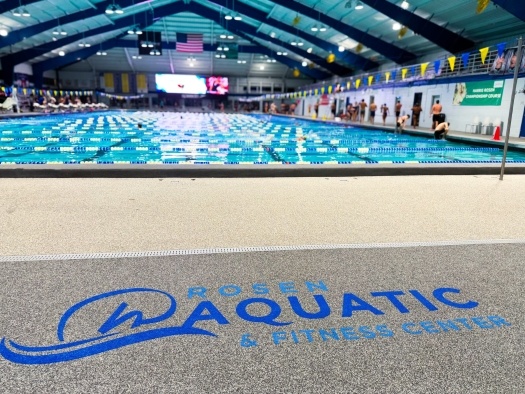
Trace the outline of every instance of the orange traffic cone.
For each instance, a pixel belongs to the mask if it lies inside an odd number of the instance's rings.
[[[499,141],[500,139],[500,127],[498,126],[496,126],[493,136],[492,140],[494,140]]]

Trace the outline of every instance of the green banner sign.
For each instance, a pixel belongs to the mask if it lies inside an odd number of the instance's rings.
[[[455,89],[453,100],[453,105],[468,106],[501,106],[504,86],[504,80],[496,80],[494,81],[481,81],[475,82],[457,83]]]

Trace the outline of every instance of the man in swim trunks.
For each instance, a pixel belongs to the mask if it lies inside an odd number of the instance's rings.
[[[402,105],[399,100],[398,102],[397,100],[395,107],[395,111],[396,119],[400,117]]]
[[[412,108],[413,117],[412,121],[412,125],[415,130],[419,125],[420,114],[422,111],[421,105],[418,103],[416,103]]]
[[[386,119],[388,115],[389,111],[389,109],[386,103],[380,107],[382,108],[380,109],[382,113],[383,124],[385,127],[386,123]]]
[[[364,121],[366,112],[367,104],[366,104],[364,99],[361,99],[363,100],[359,103],[360,111],[360,123],[363,123]]]
[[[376,105],[373,101],[370,105],[370,122],[373,126],[374,123],[375,113],[377,109],[377,103]]]
[[[410,119],[410,115],[406,115],[399,117],[397,120],[395,132],[396,134],[399,129],[399,133],[401,134],[405,126],[406,121],[409,119]]]
[[[435,139],[437,140],[446,138],[447,133],[448,134],[450,123],[443,122],[439,124],[438,124],[435,129],[434,134]]]
[[[432,130],[434,130],[439,123],[441,111],[442,111],[442,105],[441,105],[439,100],[438,99],[434,105],[433,105],[431,110],[432,122]]]

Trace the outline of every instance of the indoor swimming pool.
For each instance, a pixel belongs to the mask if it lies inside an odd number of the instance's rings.
[[[0,164],[208,164],[363,164],[386,163],[501,163],[503,152],[499,147],[473,145],[404,134],[396,134],[341,124],[318,122],[277,116],[211,113],[139,112],[121,112],[109,111],[100,113],[68,114],[55,114],[46,116],[2,119],[0,126]],[[525,163],[525,152],[508,151],[508,163]]]

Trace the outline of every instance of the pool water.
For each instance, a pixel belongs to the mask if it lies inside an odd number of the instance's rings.
[[[103,113],[63,114],[2,120],[0,124],[0,164],[256,164],[342,164],[365,163],[492,163],[501,162],[502,150],[496,147],[481,147],[428,138],[362,129],[358,127],[263,115],[217,114],[202,113],[108,112]],[[525,153],[510,151],[506,159],[510,162],[525,162]]]

